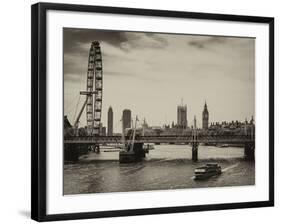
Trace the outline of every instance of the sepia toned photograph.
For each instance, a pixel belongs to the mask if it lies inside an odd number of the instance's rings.
[[[230,187],[255,185],[255,38],[230,36],[214,36],[191,34],[157,33],[72,28],[63,28],[63,49],[64,139],[63,156],[64,160],[63,173],[63,195],[120,192],[185,189],[194,188]]]

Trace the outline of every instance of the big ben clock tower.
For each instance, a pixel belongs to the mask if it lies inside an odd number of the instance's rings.
[[[202,113],[202,127],[205,131],[206,130],[208,129],[209,119],[209,113],[207,107],[206,100],[205,102],[204,109]]]

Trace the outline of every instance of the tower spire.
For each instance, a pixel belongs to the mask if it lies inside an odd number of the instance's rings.
[[[202,114],[202,128],[205,130],[207,130],[209,125],[209,112],[208,112],[206,100],[205,99],[205,103],[204,108]]]

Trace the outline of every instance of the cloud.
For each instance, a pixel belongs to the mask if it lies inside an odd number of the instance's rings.
[[[126,38],[126,33],[123,32],[103,30],[82,29],[68,28],[64,28],[64,52],[67,53],[77,51],[79,52],[81,45],[82,45],[86,43],[88,44],[95,40],[101,41],[99,40],[101,40],[105,42],[118,47],[119,46],[124,42],[128,41],[127,36]]]
[[[128,41],[121,43],[121,49],[125,50],[126,52],[131,50],[144,49],[159,49],[164,48],[166,47],[168,43],[166,39],[161,37],[156,34],[148,33],[138,33],[126,32],[126,36],[128,40]]]
[[[139,51],[154,49],[162,49],[168,46],[168,41],[160,35],[152,33],[130,32],[119,31],[101,30],[82,29],[68,28],[64,28],[64,70],[65,78],[68,78],[72,80],[75,75],[79,76],[86,73],[89,48],[92,41],[96,40],[100,42],[102,46],[103,63],[107,64],[106,68],[112,68],[116,67],[122,69],[122,71],[108,71],[105,68],[105,75],[125,75],[125,71],[130,65],[134,66],[139,66],[140,58],[132,57],[129,52],[141,50]],[[116,66],[119,62],[124,62],[124,64]],[[129,65],[125,66],[125,61]]]
[[[86,29],[64,28],[64,51],[67,55],[67,53],[76,52],[76,53],[81,52],[81,46],[85,44],[89,44],[95,40],[104,42],[109,44],[115,47],[118,47],[124,50],[128,50],[128,48],[161,48],[167,46],[167,41],[159,35],[152,33],[129,32],[121,31],[99,30]]]
[[[213,37],[205,36],[197,36],[193,38],[190,41],[189,40],[187,44],[198,49],[206,49],[214,45],[217,45],[226,43],[227,39],[228,38],[222,37],[217,37],[211,36]]]

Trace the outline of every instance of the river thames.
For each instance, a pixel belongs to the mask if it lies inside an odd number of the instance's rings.
[[[243,159],[245,149],[237,147],[228,147],[222,148],[211,146],[199,146],[198,155],[199,161],[195,163],[191,159],[191,146],[187,145],[155,145],[155,149],[149,151],[145,159],[141,162],[126,164],[119,164],[117,151],[108,153],[108,149],[102,149],[100,154],[91,153],[81,157],[78,163],[68,164],[64,165],[64,195],[75,194],[116,192],[143,191],[193,188],[255,185],[255,161],[247,161]],[[222,168],[222,175],[215,176],[203,181],[195,181],[193,178],[195,168],[209,162],[216,162],[220,164]]]

